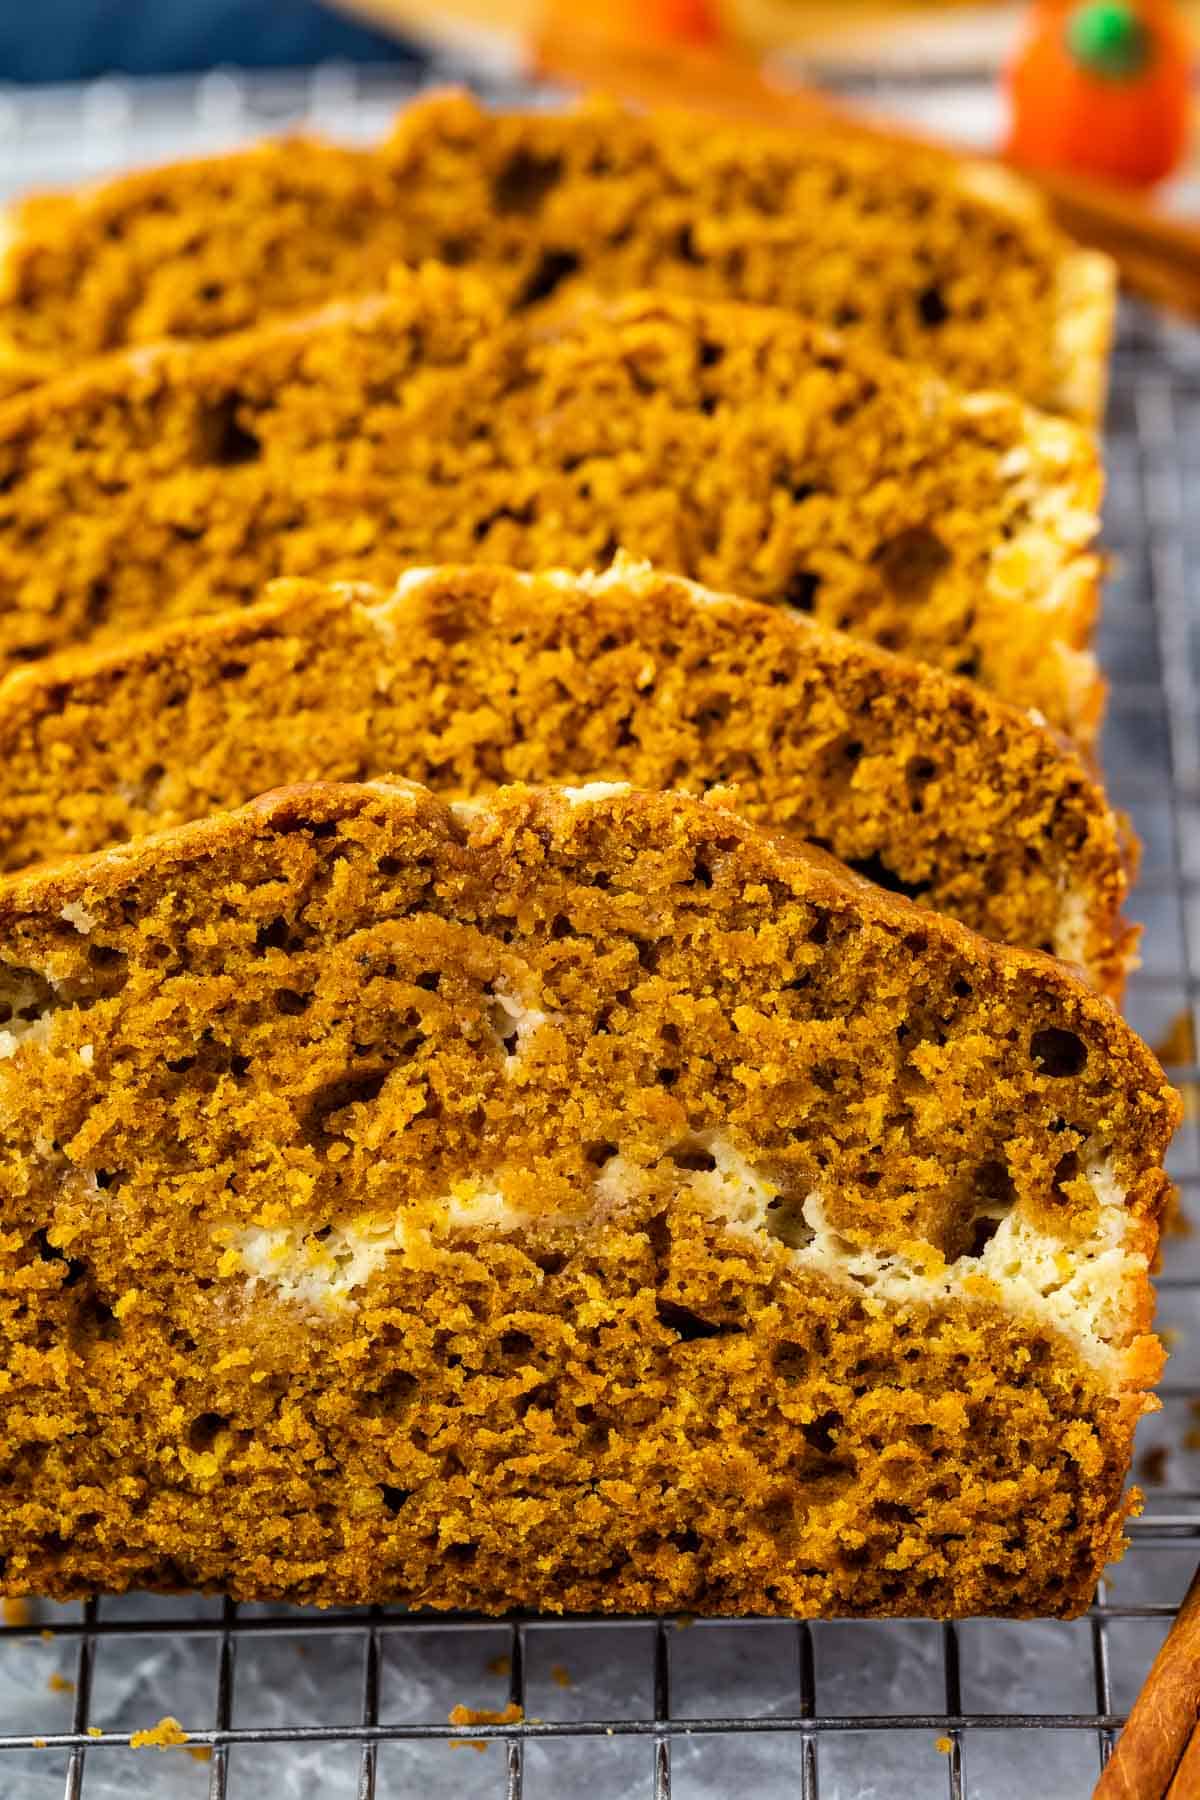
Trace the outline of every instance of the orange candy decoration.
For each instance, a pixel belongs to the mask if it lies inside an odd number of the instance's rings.
[[[1192,46],[1186,26],[1166,0],[1040,0],[1009,73],[1013,123],[1007,150],[1011,160],[1033,169],[1072,170],[1137,185],[1149,185],[1170,173],[1183,157],[1189,136]]]
[[[573,18],[586,25],[589,35],[609,35],[623,44],[672,42],[713,46],[723,40],[724,33],[716,0],[594,0],[581,6],[577,0],[549,0],[547,12],[567,26]]]

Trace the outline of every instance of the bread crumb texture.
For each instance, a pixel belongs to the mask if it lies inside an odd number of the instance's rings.
[[[465,1608],[823,1614],[1075,1614],[1120,1543],[1132,1433],[1160,1364],[1148,1288],[1177,1103],[1152,1058],[1106,1002],[1046,959],[996,947],[698,799],[624,791],[579,801],[550,790],[507,789],[464,819],[416,785],[298,786],[221,817],[0,884],[0,949],[20,1040],[0,1067],[0,1577],[9,1593],[71,1595],[128,1586],[217,1588],[239,1597]],[[96,920],[85,935],[62,912],[79,904]]]
[[[1126,850],[1116,818],[1080,761],[1044,728],[967,683],[829,631],[785,610],[729,598],[623,559],[603,575],[528,575],[485,566],[409,571],[391,591],[299,581],[279,583],[265,604],[220,619],[189,621],[130,644],[57,658],[0,684],[0,868],[96,849],[194,818],[294,781],[372,777],[398,771],[461,800],[515,780],[576,782],[568,794],[583,804],[624,780],[639,788],[717,789],[748,818],[816,840],[866,876],[958,918],[996,940],[1050,951],[1081,966],[1096,985],[1118,994],[1136,935],[1120,918],[1127,885]],[[97,922],[84,904],[69,901],[60,914],[86,937]],[[18,1039],[11,1021],[0,1033],[0,1055]]]
[[[91,366],[0,407],[0,669],[181,617],[255,602],[268,577],[298,574],[392,582],[409,563],[499,561],[530,569],[607,567],[619,547],[708,585],[787,605],[824,623],[978,681],[1086,743],[1095,733],[1102,688],[1087,645],[1095,611],[1100,470],[1091,434],[996,394],[965,394],[778,310],[641,294],[569,314],[555,325],[498,317],[492,294],[471,277],[431,268],[397,274],[388,293],[216,344],[149,348]]]
[[[448,1716],[448,1722],[453,1726],[507,1725],[521,1722],[524,1716],[523,1710],[519,1704],[510,1701],[503,1709],[495,1709],[471,1707],[461,1703],[456,1704]]]
[[[678,114],[641,114],[600,103],[564,112],[499,113],[450,93],[401,112],[389,142],[358,151],[309,140],[268,143],[241,154],[148,170],[69,195],[37,197],[14,215],[0,296],[0,326],[10,384],[28,381],[109,348],[173,336],[209,337],[340,294],[369,291],[393,264],[435,260],[478,268],[510,309],[546,308],[581,286],[613,294],[652,283],[672,291],[777,304],[882,343],[895,354],[938,366],[966,384],[1006,387],[1045,407],[1095,419],[1100,410],[1115,285],[1108,259],[1079,250],[1055,230],[1035,192],[1008,175],[939,154],[834,132],[787,133]]]
[[[132,1732],[129,1746],[134,1749],[149,1747],[164,1750],[184,1746],[188,1741],[188,1735],[174,1716],[168,1715],[162,1718],[152,1727]]]

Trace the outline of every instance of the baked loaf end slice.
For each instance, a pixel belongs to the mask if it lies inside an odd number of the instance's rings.
[[[628,780],[641,789],[723,787],[746,817],[814,838],[868,875],[1001,941],[1051,951],[1081,966],[1093,983],[1118,995],[1137,935],[1120,918],[1128,878],[1120,829],[1101,792],[1074,754],[1043,727],[966,683],[823,628],[785,609],[730,598],[623,559],[603,575],[527,574],[483,566],[408,571],[393,589],[280,581],[260,606],[167,628],[126,645],[57,657],[0,683],[0,869],[106,846],[244,802],[269,788],[311,778],[354,779],[397,772],[454,795],[481,793],[509,781]]]
[[[1178,1109],[1156,1063],[1111,1007],[1048,959],[999,949],[695,798],[519,789],[453,809],[414,786],[320,784],[277,792],[241,811],[0,883],[0,948],[11,1009],[0,1064],[0,1312],[4,1383],[0,1541],[5,1591],[69,1595],[138,1584],[222,1589],[238,1596],[459,1607],[791,1613],[1076,1614],[1120,1541],[1132,1430],[1160,1364],[1147,1277],[1166,1185],[1160,1162]]]
[[[1114,286],[1111,264],[1060,237],[1033,191],[1000,170],[913,148],[903,151],[833,131],[792,134],[680,115],[643,115],[600,104],[562,113],[495,114],[463,95],[444,95],[405,110],[389,142],[372,152],[291,139],[230,156],[145,171],[69,195],[30,201],[13,217],[0,311],[10,381],[32,381],[106,349],[167,336],[208,336],[378,285],[389,263],[436,259],[478,268],[512,309],[542,306],[583,285],[613,294],[644,285],[786,306],[881,344],[898,355],[939,367],[965,385],[1010,388],[1041,406],[1095,422],[1102,408]]]
[[[390,293],[218,344],[147,349],[96,366],[0,407],[0,664],[257,598],[264,580],[280,573],[391,580],[407,562],[490,560],[528,567],[606,565],[619,545],[664,567],[756,598],[786,601],[823,622],[977,679],[1085,742],[1095,730],[1102,688],[1087,643],[1096,601],[1100,468],[1091,435],[999,395],[965,395],[777,310],[641,295],[546,326],[499,320],[491,297],[472,279],[435,269],[398,275]]]

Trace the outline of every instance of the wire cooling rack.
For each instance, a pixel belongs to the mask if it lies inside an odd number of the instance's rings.
[[[1138,1439],[1147,1510],[1131,1527],[1131,1547],[1080,1622],[824,1623],[671,1620],[414,1618],[389,1608],[344,1612],[232,1605],[208,1598],[128,1596],[70,1608],[40,1604],[29,1619],[0,1623],[0,1800],[125,1800],[130,1794],[173,1800],[316,1800],[480,1799],[697,1800],[754,1793],[756,1800],[916,1800],[948,1794],[954,1800],[1087,1797],[1200,1556],[1200,1429],[1200,1234],[1168,1241],[1158,1317],[1173,1346],[1159,1412]],[[1200,477],[1200,336],[1131,310],[1123,319],[1109,415],[1107,541],[1113,557],[1100,648],[1112,687],[1105,760],[1115,801],[1131,813],[1145,850],[1134,913],[1144,922],[1143,962],[1127,1001],[1131,1020],[1166,1056],[1190,1103],[1172,1167],[1200,1223],[1196,1034],[1200,979],[1200,510],[1189,498]],[[377,135],[414,81],[335,67],[300,76],[243,78],[220,71],[198,82],[100,83],[83,90],[0,91],[0,193],[92,176],[162,155],[201,152],[303,120],[345,137]],[[501,1712],[511,1700],[522,1722],[450,1728],[446,1716],[457,1702]],[[171,1714],[189,1741],[165,1751],[130,1747],[131,1737]],[[490,85],[503,99],[516,92],[496,75]]]

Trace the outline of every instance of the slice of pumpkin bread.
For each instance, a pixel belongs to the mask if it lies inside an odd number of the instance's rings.
[[[263,605],[165,628],[129,644],[65,654],[0,682],[0,869],[98,848],[244,802],[270,787],[319,778],[356,779],[396,772],[457,796],[516,781],[627,779],[640,788],[725,789],[746,817],[817,840],[864,872],[1005,942],[1049,950],[1080,965],[1094,983],[1118,995],[1135,936],[1120,918],[1127,877],[1120,829],[1102,794],[1074,754],[1043,727],[967,683],[829,631],[785,609],[730,598],[622,559],[604,575],[526,574],[484,566],[409,571],[392,591],[294,580],[277,583]]]
[[[220,1589],[239,1597],[453,1607],[792,1614],[1076,1614],[1121,1540],[1132,1431],[1160,1365],[1148,1276],[1166,1184],[1160,1162],[1178,1110],[1156,1062],[1109,1005],[1050,959],[997,947],[699,799],[609,789],[508,791],[451,809],[417,786],[321,784],[278,791],[243,810],[0,882],[0,949],[9,1015],[0,1047],[0,1571],[7,1592],[73,1595],[136,1585]]]
[[[781,304],[944,371],[965,386],[1008,387],[1043,407],[1095,422],[1102,408],[1115,281],[1108,259],[1073,245],[1054,229],[1036,192],[1002,170],[911,147],[882,146],[836,130],[790,133],[681,114],[644,114],[601,104],[565,112],[493,113],[464,95],[445,94],[407,108],[385,145],[360,151],[309,140],[272,142],[239,154],[143,171],[70,194],[30,200],[13,216],[0,293],[0,337],[10,382],[34,380],[108,349],[167,336],[209,336],[380,285],[389,264],[434,259],[477,267],[511,309],[543,306],[582,286],[613,294],[648,285],[709,297]]]
[[[398,275],[390,293],[218,344],[145,349],[97,365],[0,406],[0,665],[258,598],[264,580],[281,573],[391,580],[409,562],[488,560],[528,567],[604,565],[620,545],[671,570],[757,598],[782,600],[827,623],[977,679],[1085,742],[1094,730],[1102,689],[1086,644],[1096,603],[1099,464],[1089,434],[1001,395],[963,395],[779,311],[639,295],[549,326],[497,319],[490,297],[471,279],[435,269]]]

